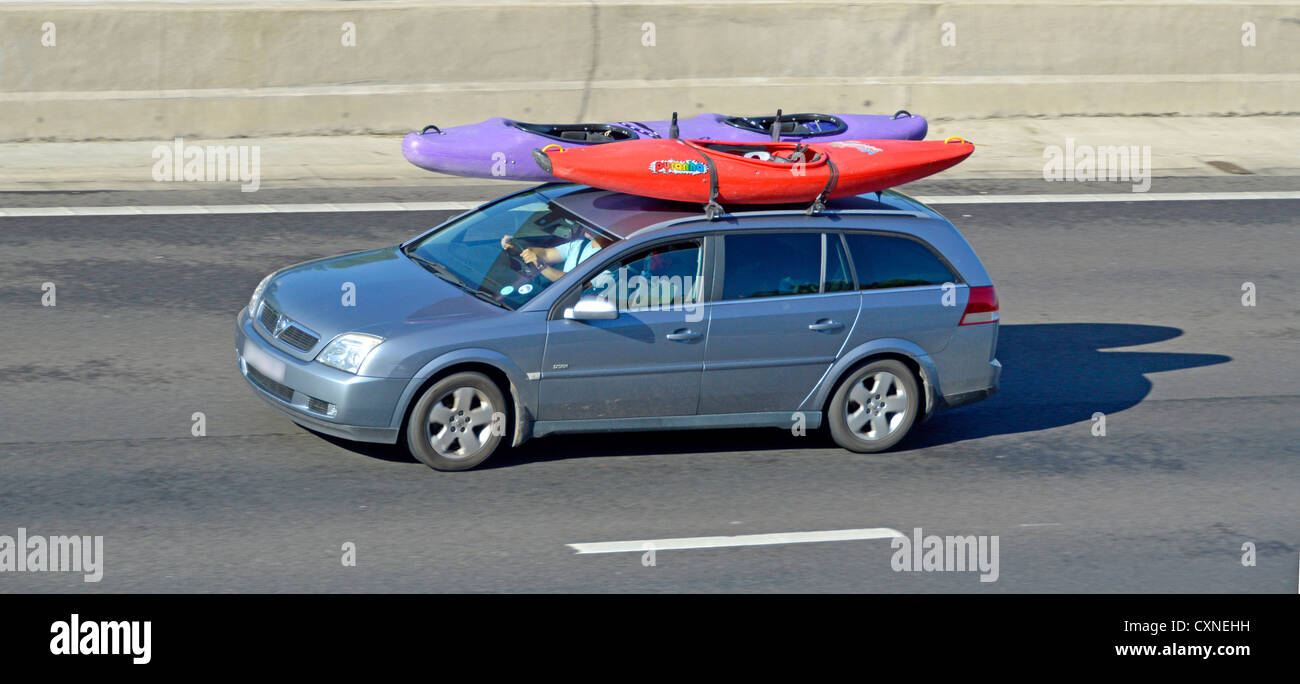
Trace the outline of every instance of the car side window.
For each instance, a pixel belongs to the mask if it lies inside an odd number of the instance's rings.
[[[827,233],[825,237],[826,250],[825,255],[826,262],[823,292],[827,293],[853,290],[853,281],[849,268],[849,261],[839,233]]]
[[[607,267],[583,284],[582,296],[598,296],[616,303],[620,311],[657,310],[672,310],[697,304],[701,301],[702,279],[701,239],[691,239],[652,247],[642,250]]]
[[[957,281],[956,275],[923,243],[907,238],[864,233],[847,233],[846,237],[861,290],[934,285]]]
[[[773,233],[727,234],[724,239],[725,259],[722,300],[746,299],[819,293],[821,283],[821,233]]]

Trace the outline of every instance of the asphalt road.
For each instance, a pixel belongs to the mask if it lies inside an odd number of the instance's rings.
[[[950,205],[941,208],[969,238],[995,279],[1001,300],[1003,385],[995,399],[934,418],[892,454],[855,455],[835,449],[826,437],[765,430],[544,438],[467,473],[435,473],[393,448],[351,444],[303,431],[253,397],[233,361],[233,318],[264,273],[303,260],[400,241],[447,215],[432,213],[0,218],[0,534],[103,535],[105,576],[97,585],[67,573],[0,573],[0,592],[579,591],[714,592],[1296,592],[1300,548],[1300,394],[1298,380],[1300,200],[1084,204]],[[984,584],[971,572],[894,572],[889,540],[658,552],[651,567],[636,553],[576,555],[568,543],[869,528],[942,535],[998,535],[999,580]],[[42,307],[42,282],[56,283],[57,306]],[[358,546],[355,568],[339,562],[344,542]],[[193,412],[205,413],[207,436],[191,436]],[[1242,283],[1257,286],[1257,306],[1242,306]],[[1254,568],[1240,562],[1246,541],[1257,548]],[[1106,414],[1106,435],[1091,432],[1096,411]]]

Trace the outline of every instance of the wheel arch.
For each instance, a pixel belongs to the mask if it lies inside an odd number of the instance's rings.
[[[918,345],[902,339],[883,339],[873,341],[860,346],[842,357],[830,367],[818,386],[804,403],[805,407],[820,410],[825,416],[829,416],[829,406],[835,390],[846,377],[867,364],[884,359],[892,359],[900,361],[911,371],[921,385],[925,400],[924,410],[919,420],[927,419],[935,412],[940,391],[937,370],[931,358]]]
[[[450,375],[461,372],[478,372],[489,378],[507,398],[508,420],[511,429],[510,446],[517,446],[529,438],[533,413],[522,389],[528,381],[526,376],[508,357],[489,350],[463,350],[443,355],[426,364],[411,380],[395,408],[392,424],[397,428],[399,436],[404,434],[414,405],[428,388]]]

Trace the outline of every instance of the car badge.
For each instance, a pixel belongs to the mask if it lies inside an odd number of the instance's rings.
[[[278,317],[273,334],[278,337],[290,324],[290,320],[282,315]]]

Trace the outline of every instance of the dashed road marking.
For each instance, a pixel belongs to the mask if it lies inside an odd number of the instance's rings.
[[[904,536],[899,531],[889,528],[864,528],[854,529],[726,536],[693,537],[565,544],[580,554],[614,553],[714,548],[723,548],[804,543],[853,541],[888,539]]]

